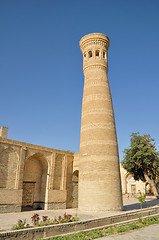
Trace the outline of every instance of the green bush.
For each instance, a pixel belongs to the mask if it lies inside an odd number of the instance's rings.
[[[140,192],[142,191],[138,191],[139,193],[138,199],[140,203],[140,207],[142,210],[142,205],[145,201],[146,197],[145,195]]]
[[[13,230],[17,230],[27,228],[31,227],[30,226],[29,224],[26,224],[26,219],[22,220],[23,219],[19,219],[17,223],[17,224],[12,227]]]

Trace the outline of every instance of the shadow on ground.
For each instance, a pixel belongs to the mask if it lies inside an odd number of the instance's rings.
[[[142,204],[142,208],[145,208],[155,206],[159,204],[159,199],[153,199],[155,200],[151,200],[146,202]],[[135,210],[136,209],[140,209],[140,203],[133,203],[135,204],[125,205],[124,207],[124,211]]]
[[[32,207],[30,206],[25,206],[27,207],[22,207],[21,211],[23,212],[28,211],[34,211]]]

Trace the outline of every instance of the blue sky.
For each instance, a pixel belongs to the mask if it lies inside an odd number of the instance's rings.
[[[84,35],[94,32],[100,32],[107,35],[110,39],[109,58],[109,71],[108,75],[113,101],[119,146],[120,160],[122,159],[124,148],[129,146],[131,133],[138,131],[142,134],[149,134],[156,140],[156,145],[159,151],[159,0],[153,0],[82,0],[78,1],[72,0],[0,0],[0,106],[0,126],[7,126],[9,130],[8,138],[63,150],[79,151],[80,135],[80,126],[83,85],[82,54],[79,47],[79,41]]]

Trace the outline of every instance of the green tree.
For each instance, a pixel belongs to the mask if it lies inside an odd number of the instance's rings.
[[[150,185],[155,196],[158,197],[158,194],[156,186],[156,182],[157,178],[159,175],[159,154],[156,149],[154,141],[155,140],[150,137],[150,135],[146,135],[140,136],[138,132],[136,133],[132,133],[130,141],[131,143],[130,147],[124,150],[124,158],[122,162],[123,167],[130,173],[132,174],[135,180],[140,180],[140,178],[143,182],[147,182]]]
[[[145,202],[146,196],[145,195],[140,192],[142,191],[138,191],[139,193],[138,199],[140,203],[140,208],[142,208],[142,204]]]

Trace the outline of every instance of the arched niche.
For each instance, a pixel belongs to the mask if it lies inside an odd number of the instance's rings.
[[[150,185],[148,184],[150,183],[146,183],[145,186],[145,193],[148,194],[152,194],[152,189]],[[156,185],[156,187],[157,187],[157,186]]]
[[[95,55],[96,57],[100,57],[100,50],[96,50],[95,53]]]
[[[28,158],[25,163],[24,167],[23,176],[23,187],[22,206],[23,210],[31,209],[29,208],[36,209],[44,209],[45,205],[46,190],[47,178],[48,166],[47,161],[44,156],[44,155],[40,153],[36,153]]]
[[[77,208],[78,206],[78,186],[79,172],[78,170],[77,170],[73,172],[72,179],[72,183],[73,187],[72,196],[73,201],[72,202],[72,206],[73,208]]]
[[[107,56],[106,52],[103,52],[103,59],[107,59]]]
[[[92,58],[93,55],[91,50],[90,52],[89,50],[88,54],[88,58]]]
[[[87,58],[87,56],[86,51],[83,55],[83,59],[86,60]]]
[[[16,173],[17,169],[18,159],[19,158],[18,154],[15,149],[10,146],[9,147],[1,149],[0,150],[0,174],[1,178],[0,183],[0,188],[13,189],[15,189]]]
[[[131,193],[131,183],[130,182],[132,178],[133,180],[133,175],[129,173],[128,173],[125,178],[126,180],[126,193]]]

